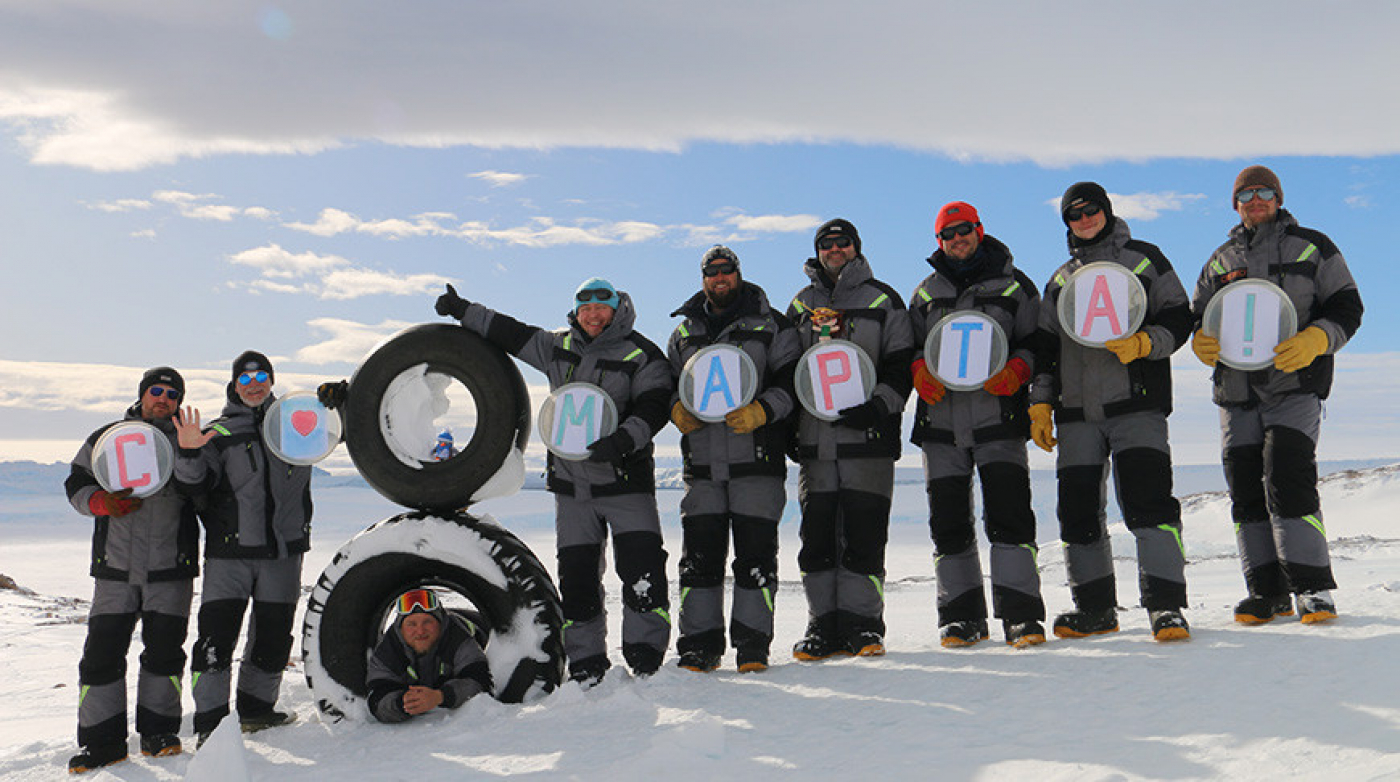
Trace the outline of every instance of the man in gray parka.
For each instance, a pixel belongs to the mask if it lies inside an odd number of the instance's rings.
[[[293,722],[296,713],[275,709],[283,674],[291,655],[294,614],[300,595],[303,554],[309,550],[312,507],[310,488],[312,467],[286,463],[268,448],[262,433],[263,417],[276,396],[271,392],[276,376],[266,355],[249,349],[234,360],[223,415],[202,432],[197,411],[182,417],[178,425],[180,447],[174,478],[196,499],[206,531],[205,569],[198,620],[198,632],[191,663],[195,708],[193,727],[202,743],[228,713],[234,652],[248,603],[252,602],[249,631],[238,673],[236,707],[244,733]]]
[[[1045,288],[1041,316],[1041,347],[1030,406],[1032,440],[1048,453],[1057,446],[1058,515],[1074,609],[1055,617],[1052,630],[1058,637],[1073,638],[1118,631],[1117,598],[1112,549],[1106,526],[1106,493],[1110,458],[1118,500],[1126,525],[1136,539],[1139,591],[1155,639],[1162,641],[1189,639],[1189,627],[1182,613],[1187,604],[1180,507],[1172,492],[1172,471],[1167,419],[1172,409],[1170,357],[1190,336],[1191,316],[1186,293],[1167,258],[1155,245],[1132,238],[1127,223],[1114,215],[1108,194],[1098,183],[1082,182],[1069,186],[1060,203],[1071,259],[1057,270]],[[1146,311],[1139,330],[1096,347],[1078,343],[1064,332],[1057,309],[1068,279],[1083,266],[1100,262],[1116,264],[1133,273],[1146,293]]]
[[[647,676],[659,669],[670,640],[669,596],[665,566],[666,558],[656,501],[652,437],[666,424],[674,385],[664,352],[633,329],[635,314],[631,298],[603,279],[591,278],[577,288],[567,328],[551,331],[528,325],[459,296],[452,286],[436,301],[436,312],[459,320],[462,325],[547,375],[551,391],[574,381],[597,385],[617,405],[617,431],[592,443],[586,460],[570,461],[549,454],[547,487],[555,496],[559,588],[565,617],[564,640],[571,678],[587,687],[601,681],[609,667],[602,581],[605,542],[611,529],[617,571],[623,585],[623,656],[635,675]]]
[[[900,454],[901,414],[911,388],[910,368],[914,347],[905,303],[892,287],[874,278],[854,225],[839,217],[819,226],[813,241],[817,256],[807,260],[803,269],[812,282],[796,294],[786,313],[798,331],[800,349],[805,352],[821,339],[836,338],[853,342],[867,354],[875,366],[876,382],[867,402],[841,410],[838,420],[825,421],[802,408],[798,420],[797,454],[800,465],[801,547],[798,558],[810,615],[805,636],[793,647],[796,660],[821,660],[838,654],[877,655],[884,654],[883,585],[895,462]]]
[[[912,441],[923,450],[930,511],[930,530],[934,542],[940,644],[949,648],[972,645],[988,637],[987,607],[973,514],[972,475],[975,466],[980,478],[986,532],[989,540],[993,615],[1002,620],[1006,643],[1021,649],[1045,642],[1045,610],[1037,567],[1036,523],[1031,504],[1027,451],[1026,387],[1032,375],[1040,301],[1037,286],[1014,265],[1009,247],[986,232],[975,208],[964,202],[951,202],[940,209],[934,224],[939,248],[927,260],[933,271],[915,290],[909,303],[914,342],[920,347],[943,318],[957,312],[976,311],[996,321],[1007,339],[1008,356],[1004,366],[974,390],[948,390],[927,366],[921,350],[910,369],[918,398]]]
[[[718,244],[702,256],[703,288],[672,314],[686,318],[670,336],[667,355],[677,378],[696,352],[711,345],[732,345],[749,355],[757,374],[753,400],[709,424],[694,416],[678,398],[671,407],[671,419],[680,431],[686,492],[680,506],[685,542],[680,563],[679,667],[704,673],[718,668],[725,646],[724,613],[724,571],[731,533],[734,545],[734,591],[730,635],[740,672],[763,671],[767,666],[773,631],[774,600],[777,588],[778,524],[785,504],[786,448],[790,433],[788,420],[794,408],[792,377],[798,351],[796,333],[783,315],[772,309],[762,288],[742,278],[737,254]],[[694,379],[706,393],[738,395],[738,386],[716,388],[707,376]]]
[[[94,474],[94,445],[116,423],[105,426],[90,435],[74,458],[64,490],[76,511],[94,518],[91,575],[96,580],[79,674],[78,744],[84,749],[70,760],[69,771],[78,774],[127,758],[127,652],[138,618],[142,627],[143,650],[137,688],[136,726],[143,755],[164,756],[180,753],[181,681],[186,657],[183,649],[195,579],[198,574],[198,524],[193,505],[170,483],[143,499],[131,496],[132,489],[109,492],[101,487]],[[138,401],[127,410],[123,421],[142,421],[156,427],[175,444],[174,418],[185,387],[182,376],[170,367],[148,369],[140,381]]]
[[[1239,172],[1232,195],[1232,206],[1242,219],[1201,270],[1192,304],[1199,323],[1211,298],[1223,287],[1240,279],[1265,279],[1281,287],[1296,310],[1298,333],[1277,346],[1272,366],[1248,372],[1219,363],[1220,341],[1197,330],[1191,348],[1213,372],[1213,399],[1220,408],[1223,461],[1248,596],[1235,607],[1236,622],[1259,625],[1293,613],[1293,594],[1303,623],[1323,622],[1338,616],[1330,590],[1335,588],[1317,488],[1316,447],[1321,425],[1322,403],[1330,393],[1335,355],[1360,327],[1364,305],[1342,253],[1324,233],[1302,227],[1282,205],[1283,191],[1276,173],[1257,164]]]

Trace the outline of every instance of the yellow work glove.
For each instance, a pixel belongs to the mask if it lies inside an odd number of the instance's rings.
[[[1307,367],[1319,356],[1327,351],[1329,343],[1326,333],[1318,326],[1311,326],[1279,344],[1274,350],[1276,357],[1273,362],[1275,367],[1283,372],[1292,373]]]
[[[725,424],[736,433],[742,434],[751,432],[767,422],[767,413],[760,402],[755,401],[729,412],[725,417]]]
[[[1128,364],[1135,360],[1148,356],[1152,348],[1152,343],[1146,332],[1140,331],[1132,335],[1120,339],[1110,340],[1104,343],[1104,347],[1115,354],[1122,364]]]
[[[1030,405],[1028,412],[1031,420],[1031,434],[1033,442],[1046,452],[1052,452],[1058,441],[1054,436],[1053,409],[1047,402]]]
[[[688,411],[681,402],[677,401],[673,405],[671,412],[671,420],[679,431],[683,434],[689,434],[697,430],[705,424]]]
[[[1219,360],[1220,350],[1220,344],[1218,339],[1204,334],[1202,330],[1198,330],[1193,334],[1191,345],[1193,352],[1202,363],[1208,367],[1214,367]]]

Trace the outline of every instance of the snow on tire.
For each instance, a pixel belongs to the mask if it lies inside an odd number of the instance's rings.
[[[420,324],[401,331],[370,354],[352,376],[344,409],[346,447],[360,473],[370,485],[396,504],[433,512],[452,512],[486,496],[498,496],[516,491],[524,480],[523,451],[529,437],[530,413],[528,392],[517,366],[502,350],[461,326],[452,324]],[[445,461],[434,461],[429,454],[435,432],[404,431],[432,425],[431,419],[398,421],[398,433],[389,410],[397,393],[429,403],[428,395],[443,389],[427,390],[426,378],[444,376],[465,385],[475,406],[476,424],[470,442],[456,444],[461,452]],[[421,446],[423,453],[411,452]]]
[[[366,676],[368,658],[381,636],[396,596],[418,586],[435,586],[466,598],[484,618],[490,633],[485,649],[495,686],[493,696],[504,702],[522,702],[546,695],[563,680],[562,610],[556,589],[546,570],[526,545],[490,518],[458,513],[440,517],[414,511],[387,519],[358,534],[341,548],[318,579],[309,598],[303,628],[304,670],[319,710],[329,719],[368,720]]]

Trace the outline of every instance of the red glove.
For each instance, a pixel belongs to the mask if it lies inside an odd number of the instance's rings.
[[[946,393],[945,387],[928,371],[925,358],[919,358],[911,364],[911,371],[914,388],[921,400],[930,405],[935,404],[943,399]]]
[[[89,502],[89,509],[96,515],[118,518],[126,515],[140,508],[142,502],[140,498],[131,497],[132,489],[126,488],[115,493],[111,493],[100,489],[91,496]]]
[[[1003,368],[984,383],[983,387],[988,393],[998,396],[1010,396],[1022,387],[1031,377],[1030,368],[1023,359],[1016,357],[1006,362]]]

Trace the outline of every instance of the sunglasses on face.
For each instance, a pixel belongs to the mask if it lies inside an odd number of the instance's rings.
[[[1273,201],[1276,197],[1276,191],[1271,188],[1254,188],[1239,191],[1236,195],[1236,200],[1240,203],[1248,203],[1253,200],[1256,196],[1264,201]]]
[[[735,263],[728,262],[713,263],[704,267],[703,270],[704,277],[714,277],[720,275],[727,275],[732,274],[737,271],[738,267]]]
[[[937,234],[944,241],[950,241],[956,236],[966,236],[972,233],[976,227],[975,223],[963,222],[958,224],[944,229]]]
[[[817,245],[818,249],[823,250],[829,250],[834,247],[843,248],[851,247],[853,243],[851,238],[847,236],[836,236],[834,237],[825,237],[818,240]]]
[[[1086,216],[1093,216],[1099,214],[1103,209],[1097,204],[1090,203],[1082,207],[1065,211],[1065,219],[1070,222],[1076,222]]]
[[[577,301],[582,302],[588,302],[592,301],[605,302],[612,300],[614,293],[606,289],[587,289],[577,292],[576,297]]]
[[[176,401],[180,399],[182,395],[181,391],[171,388],[166,388],[154,386],[148,389],[148,393],[154,397],[166,396],[171,401]]]
[[[246,386],[253,382],[264,383],[268,381],[269,375],[266,371],[259,370],[255,372],[246,372],[241,374],[238,379],[239,385]]]
[[[406,616],[416,610],[431,612],[436,610],[441,606],[437,595],[434,591],[426,589],[414,589],[400,595],[396,602],[397,613],[402,616]]]

